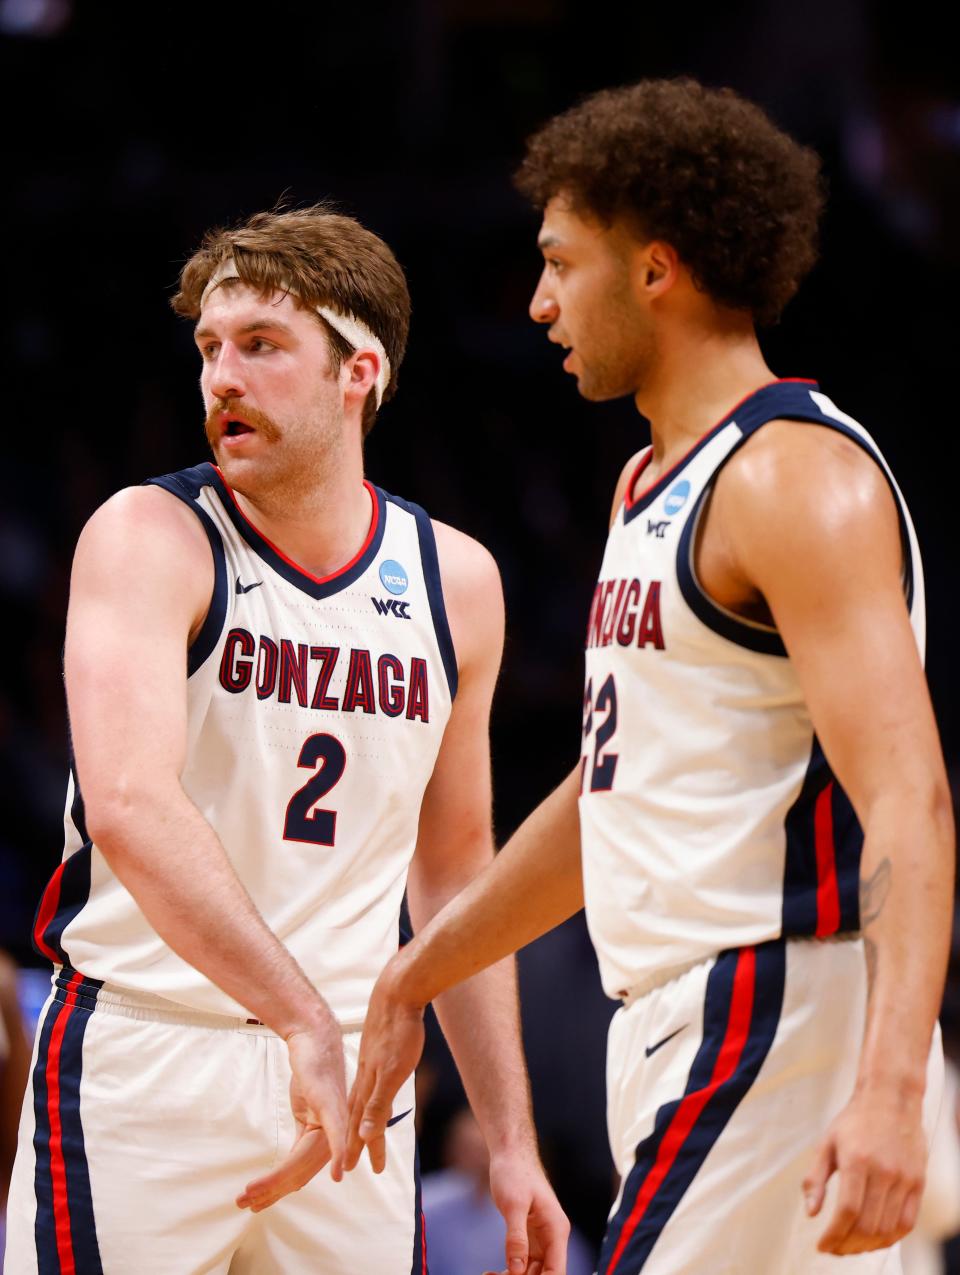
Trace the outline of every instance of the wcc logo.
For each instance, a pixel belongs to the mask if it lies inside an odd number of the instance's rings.
[[[690,482],[684,479],[676,483],[665,497],[663,508],[669,518],[661,520],[647,519],[647,536],[652,535],[659,539],[663,539],[667,528],[671,525],[670,518],[679,513],[689,499],[690,491]]]
[[[386,600],[370,597],[378,615],[392,615],[402,619],[410,619],[409,611],[410,601],[401,601],[399,596],[406,592],[409,582],[405,569],[396,560],[385,560],[379,566],[379,578],[385,589],[393,596]]]

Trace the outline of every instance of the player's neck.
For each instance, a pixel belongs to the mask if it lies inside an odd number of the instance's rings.
[[[691,326],[666,334],[659,346],[656,369],[650,379],[635,396],[636,407],[650,422],[653,448],[652,467],[668,468],[744,398],[766,384],[776,379],[764,360],[752,326],[743,324],[724,328],[703,328]]]
[[[282,490],[259,490],[248,495],[235,492],[240,509],[261,534],[296,564],[314,576],[323,577],[335,573],[355,557],[367,538],[375,511],[369,493],[363,483],[362,456],[358,455],[352,463],[338,466],[337,470],[295,487],[285,483]]]

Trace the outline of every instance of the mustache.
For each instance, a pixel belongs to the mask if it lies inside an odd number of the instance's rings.
[[[205,434],[211,448],[215,450],[221,438],[221,421],[224,414],[228,416],[235,415],[251,426],[269,442],[277,442],[283,433],[278,425],[266,414],[256,409],[242,404],[239,400],[228,398],[221,400],[217,400],[212,404],[205,421]]]

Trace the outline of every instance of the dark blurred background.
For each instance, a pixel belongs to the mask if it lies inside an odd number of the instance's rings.
[[[493,725],[497,831],[504,838],[574,762],[579,746],[582,636],[616,475],[647,435],[630,402],[586,406],[525,309],[538,273],[537,219],[510,187],[526,134],[588,91],[653,75],[689,74],[745,92],[823,157],[831,191],[819,266],[763,345],[778,375],[810,377],[873,433],[894,468],[915,517],[928,572],[930,681],[949,763],[958,769],[954,476],[960,463],[953,382],[960,331],[955,303],[960,261],[960,93],[954,44],[933,7],[848,0],[739,0],[709,9],[575,0],[399,0],[395,4],[107,5],[85,0],[0,0],[0,68],[6,177],[3,464],[0,468],[0,601],[7,644],[0,698],[0,943],[24,965],[39,964],[27,941],[36,901],[60,853],[66,738],[60,662],[71,550],[86,518],[115,489],[205,458],[191,331],[166,304],[180,267],[206,228],[275,204],[331,198],[389,241],[407,270],[415,305],[412,335],[399,389],[367,443],[369,476],[486,542],[501,564],[508,604],[508,644]],[[591,1242],[601,1231],[612,1188],[603,1114],[603,1032],[613,1006],[602,997],[584,925],[576,919],[521,956],[525,1027],[544,1149],[567,1206]],[[442,1120],[460,1101],[441,1047],[430,1040],[430,1104],[424,1126],[424,1167],[439,1161]],[[949,991],[945,1025],[959,1017],[960,992]]]

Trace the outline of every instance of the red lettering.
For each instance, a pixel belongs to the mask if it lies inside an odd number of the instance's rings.
[[[652,643],[659,650],[664,649],[660,609],[660,593],[661,585],[659,581],[651,581],[648,588],[640,620],[637,641],[638,649]]]
[[[632,644],[636,627],[637,609],[641,593],[641,586],[639,580],[635,578],[630,581],[627,591],[624,604],[616,634],[618,645],[627,646]]]
[[[222,686],[231,693],[240,693],[249,686],[252,678],[253,656],[256,649],[256,643],[251,633],[241,628],[231,630],[225,641],[219,672],[219,679]]]
[[[421,658],[414,657],[411,661],[409,690],[406,714],[407,719],[412,720],[418,716],[423,723],[429,723],[429,701],[428,678],[426,661]]]
[[[372,666],[369,652],[363,649],[351,651],[342,703],[342,712],[354,712],[359,706],[365,713],[373,714],[376,710]]]

